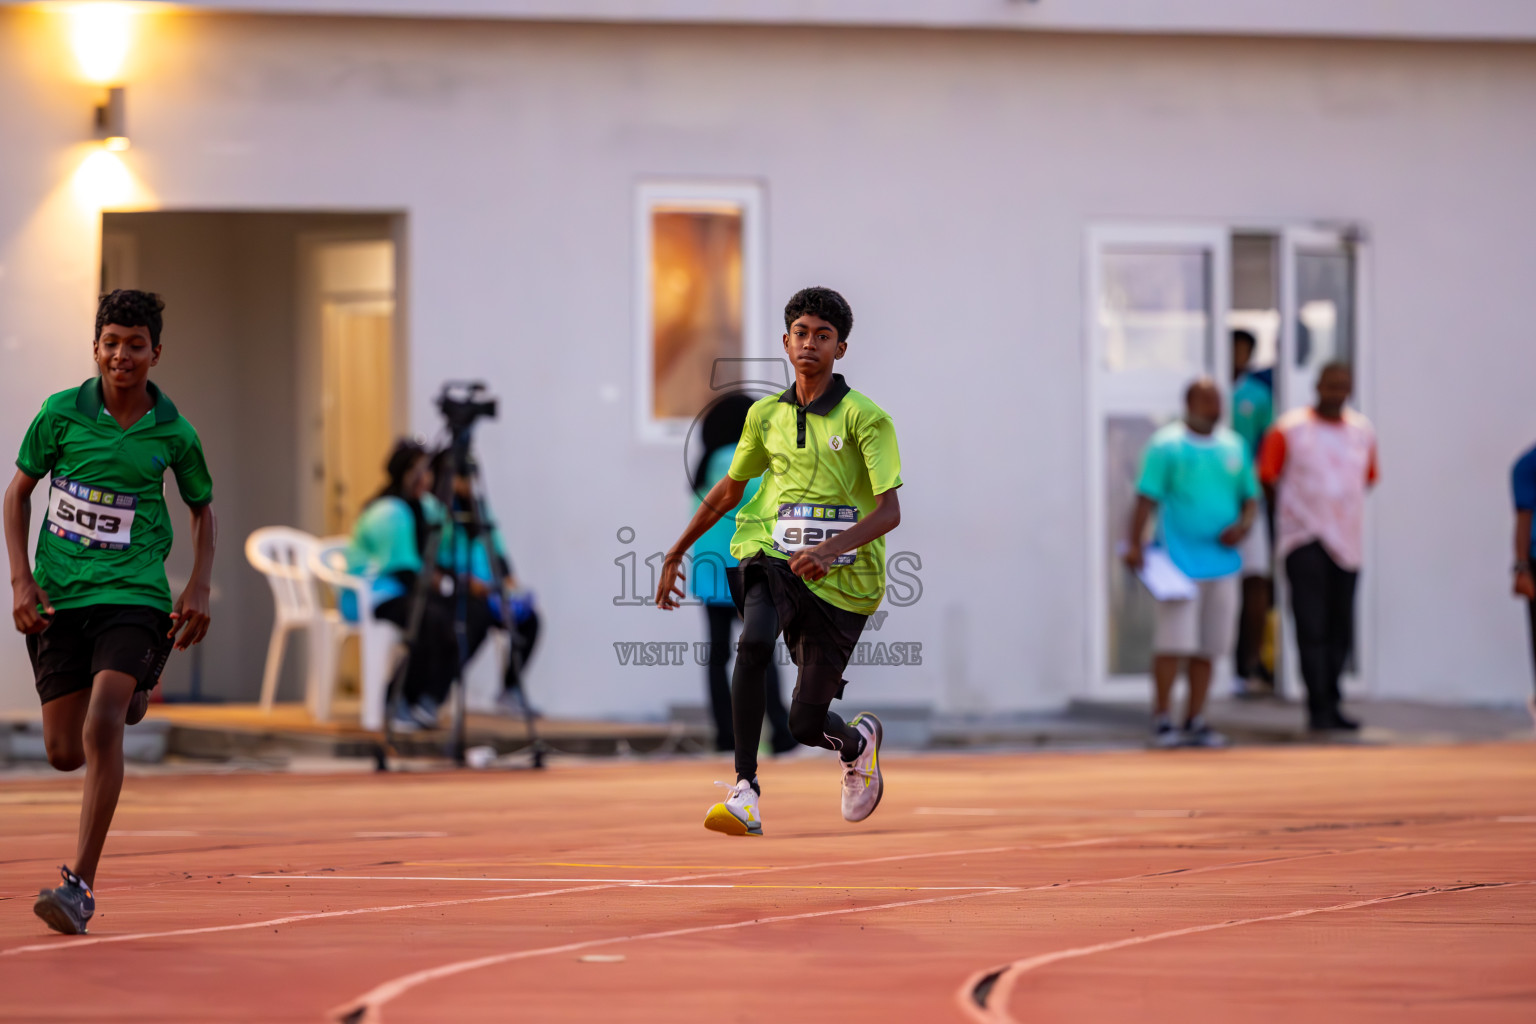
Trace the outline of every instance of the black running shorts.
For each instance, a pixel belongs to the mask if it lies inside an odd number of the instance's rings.
[[[169,615],[152,607],[105,604],[58,610],[45,630],[25,638],[42,704],[91,687],[96,674],[105,671],[120,671],[138,680],[137,690],[151,690],[159,679],[173,645],[168,636],[172,624]]]
[[[783,639],[793,661],[800,669],[793,699],[809,703],[826,704],[840,696],[844,682],[840,677],[852,657],[867,620],[866,616],[837,607],[814,594],[803,579],[790,570],[788,560],[759,552],[726,572],[739,615],[744,612],[744,597],[751,580],[759,574],[765,579],[771,592]]]

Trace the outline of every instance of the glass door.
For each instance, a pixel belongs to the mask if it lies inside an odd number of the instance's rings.
[[[1363,248],[1357,234],[1351,230],[1292,226],[1281,233],[1281,342],[1277,378],[1276,413],[1314,404],[1317,375],[1327,363],[1345,361],[1354,369],[1355,390],[1350,406],[1363,410],[1366,406],[1360,290]],[[1305,694],[1295,653],[1295,635],[1283,563],[1277,559],[1275,567],[1276,597],[1281,610],[1283,652],[1279,683],[1286,698],[1303,699]],[[1373,602],[1368,571],[1357,594],[1357,634],[1352,659],[1342,684],[1347,694],[1361,692],[1362,650],[1369,650],[1367,634]],[[1367,505],[1367,550],[1371,530],[1369,501]]]
[[[1090,608],[1088,696],[1112,699],[1145,697],[1150,666],[1153,611],[1152,599],[1121,561],[1119,552],[1135,501],[1135,480],[1144,446],[1155,430],[1181,414],[1184,390],[1195,378],[1210,374],[1227,393],[1231,357],[1225,334],[1230,265],[1228,233],[1219,227],[1091,227],[1088,238],[1087,295],[1089,416],[1088,473]]]
[[[1288,354],[1281,361],[1279,411],[1313,404],[1316,375],[1328,362],[1343,361],[1354,365],[1358,348],[1357,325],[1357,246],[1346,232],[1312,228],[1289,228],[1284,231],[1281,283],[1282,313],[1282,351]],[[1359,394],[1352,404],[1359,405]]]

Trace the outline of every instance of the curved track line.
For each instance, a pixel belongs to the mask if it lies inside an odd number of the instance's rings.
[[[1364,852],[1380,848],[1373,847],[1356,850],[1316,851],[1298,855],[1223,863],[1193,868],[1158,871],[1110,878],[1057,882],[1031,886],[992,887],[955,896],[896,902],[881,905],[760,918],[724,924],[590,940],[557,946],[483,956],[418,971],[382,984],[331,1012],[331,1019],[342,1024],[382,1024],[382,1006],[411,989],[432,981],[485,967],[525,959],[626,942],[646,941],[712,931],[743,928],[756,925],[890,909],[993,895],[1054,890],[1205,873],[1216,871]]]
[[[64,940],[0,949],[0,957],[72,949],[93,945],[259,929],[309,921],[360,915],[489,903],[575,893],[592,892],[632,887],[633,882],[626,881],[542,891],[298,914],[252,922]],[[685,882],[779,871],[855,866],[918,859],[1081,847],[1124,840],[1123,835],[1082,840],[928,852],[806,864],[790,864],[750,870],[732,870],[657,879],[656,884]]]
[[[360,915],[515,900],[614,888],[608,885],[589,886],[494,896],[306,913],[243,923],[92,937],[0,949],[0,957],[39,952],[48,952],[104,944],[258,929],[308,921]]]
[[[521,960],[612,945],[679,937],[783,922],[848,915],[955,901],[1021,890],[1013,889],[993,889],[984,891],[858,907],[750,919],[741,921],[582,941],[563,945],[521,950],[460,961],[416,972],[385,983],[331,1012],[330,1019],[346,1024],[381,1024],[383,1005],[412,989],[425,983],[490,966]]]
[[[1055,963],[1163,940],[1251,924],[1294,919],[1446,893],[1536,884],[1536,880],[1513,882],[1483,883],[1428,888],[1322,907],[1307,908],[1289,912],[1187,927],[1168,931],[1057,951],[1018,960],[1004,966],[981,971],[967,979],[957,996],[960,1008],[969,1019],[980,1024],[1018,1024],[1007,1010],[1017,980],[1024,974]]]

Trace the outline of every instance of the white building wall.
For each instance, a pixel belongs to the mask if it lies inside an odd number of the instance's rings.
[[[489,480],[521,573],[539,592],[547,629],[530,684],[553,714],[649,714],[703,696],[702,668],[620,668],[613,642],[703,639],[702,613],[615,607],[621,554],[663,550],[689,514],[681,452],[633,438],[633,205],[636,182],[653,178],[756,179],[767,192],[769,306],[810,282],[844,290],[858,317],[842,372],[895,416],[904,456],[904,522],[889,547],[921,554],[923,599],[891,613],[878,638],[923,642],[923,666],[851,670],[860,697],[984,710],[1056,705],[1084,686],[1086,651],[1083,299],[1083,229],[1091,220],[1360,221],[1372,232],[1372,391],[1384,465],[1369,585],[1377,587],[1373,680],[1379,694],[1514,701],[1530,686],[1520,612],[1507,597],[1509,460],[1536,436],[1530,389],[1536,366],[1522,284],[1534,274],[1536,65],[1530,47],[1127,38],[871,30],[574,26],[170,15],[146,23],[128,68],[131,167],[157,209],[406,210],[412,419],[420,431],[436,426],[430,399],[444,377],[487,377],[504,397],[503,418],[480,434]],[[69,193],[95,89],[78,82],[52,16],[16,10],[0,14],[0,267],[0,437],[14,444],[44,393],[76,382],[93,306],[97,221]],[[26,707],[33,699],[20,639],[0,645],[0,703]],[[239,537],[224,537],[219,571],[242,571]]]

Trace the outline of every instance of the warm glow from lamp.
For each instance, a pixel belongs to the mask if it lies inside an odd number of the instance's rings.
[[[134,10],[130,4],[109,2],[78,2],[69,7],[71,44],[83,74],[91,81],[106,84],[116,81],[122,72],[130,42]]]
[[[109,208],[126,204],[134,196],[134,182],[132,174],[116,154],[104,149],[99,149],[90,153],[75,172],[73,184],[77,198],[84,207],[95,209]]]

